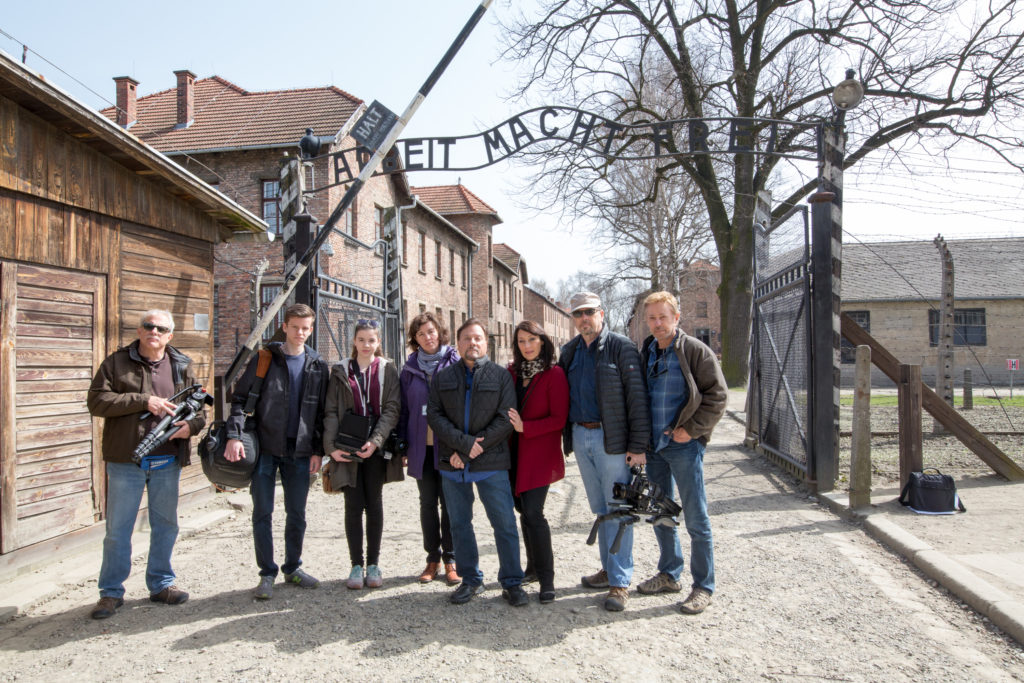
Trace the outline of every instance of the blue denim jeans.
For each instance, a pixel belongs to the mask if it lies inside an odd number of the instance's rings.
[[[677,486],[686,528],[690,538],[690,570],[693,581],[692,587],[714,592],[715,585],[712,535],[703,479],[702,465],[705,446],[695,439],[685,443],[671,442],[660,451],[648,454],[646,471],[650,480],[662,488],[666,495],[673,496],[673,482]],[[661,551],[657,570],[668,574],[678,581],[685,565],[676,528],[657,525],[654,530]]]
[[[503,588],[521,585],[524,574],[521,565],[519,539],[514,508],[514,503],[507,471],[499,471],[484,479],[475,483],[493,531],[499,562],[498,579]],[[474,496],[472,483],[459,483],[442,476],[442,486],[450,520],[457,572],[464,583],[471,585],[482,585],[484,576],[479,567],[479,556],[475,533],[472,525]]]
[[[609,504],[613,499],[613,485],[618,482],[628,482],[631,478],[630,468],[626,463],[626,454],[608,454],[604,451],[603,428],[588,429],[578,425],[573,425],[573,446],[578,466],[591,510],[596,515],[606,514],[609,510]],[[607,572],[610,587],[629,587],[633,570],[632,546],[633,542],[633,527],[626,525],[618,554],[613,554],[609,551],[620,526],[617,520],[604,521],[599,527],[598,542],[602,568]]]
[[[286,574],[292,574],[301,564],[301,557],[306,524],[305,513],[310,481],[309,469],[310,458],[287,458],[260,454],[250,488],[253,501],[252,521],[255,552],[260,576],[277,576],[279,568],[274,559],[272,519],[274,504],[276,473],[280,470],[286,518],[284,534],[285,538],[285,562],[280,568]]]
[[[148,494],[148,516],[150,528],[150,541],[146,577],[146,585],[151,594],[159,592],[174,583],[175,575],[171,566],[171,555],[178,532],[177,510],[180,473],[181,469],[176,463],[162,469],[145,471],[133,463],[106,463],[107,482],[106,531],[103,546],[103,556],[98,585],[101,597],[122,598],[125,591],[123,584],[130,574],[132,549],[131,540],[144,489]]]

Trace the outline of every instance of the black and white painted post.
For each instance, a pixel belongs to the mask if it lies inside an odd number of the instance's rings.
[[[281,291],[268,306],[245,342],[236,355],[224,377],[223,387],[230,387],[252,356],[266,328],[289,298],[296,285],[331,232],[367,181],[374,173],[391,150],[399,136],[481,19],[493,0],[482,0],[444,55],[400,116],[395,114],[376,101],[371,104],[351,132],[352,137],[372,154],[308,247],[291,271],[287,273]]]

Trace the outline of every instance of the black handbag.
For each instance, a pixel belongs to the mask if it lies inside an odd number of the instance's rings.
[[[260,350],[257,365],[256,377],[251,386],[243,411],[246,416],[242,432],[239,438],[243,445],[244,451],[243,458],[237,461],[228,461],[224,455],[228,439],[225,421],[215,421],[199,444],[199,453],[204,474],[210,482],[220,489],[235,488],[244,488],[250,485],[259,455],[259,439],[256,432],[255,407],[271,362],[271,353],[266,350]]]
[[[900,495],[899,502],[913,511],[922,514],[955,514],[958,510],[966,513],[966,509],[958,495],[953,477],[942,473],[938,469],[928,468],[922,471],[911,472],[909,478]]]

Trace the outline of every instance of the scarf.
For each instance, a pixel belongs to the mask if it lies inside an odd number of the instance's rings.
[[[520,371],[520,375],[523,380],[529,380],[541,372],[546,369],[546,365],[540,358],[530,361],[524,360],[521,364]]]
[[[441,359],[448,351],[449,347],[446,345],[441,345],[436,353],[432,354],[426,354],[422,347],[417,352],[417,364],[421,371],[429,378],[434,374]]]
[[[380,416],[381,393],[380,370],[381,358],[374,358],[364,375],[355,359],[349,359],[348,379],[353,396],[354,404],[354,412],[359,415],[372,416]],[[368,386],[363,386],[361,380],[367,380]]]

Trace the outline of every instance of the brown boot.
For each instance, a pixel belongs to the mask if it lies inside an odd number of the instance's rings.
[[[458,576],[455,563],[449,563],[444,564],[445,570],[445,574],[448,585],[453,586],[461,583],[460,577]]]
[[[175,586],[169,586],[161,591],[150,595],[150,601],[158,603],[162,603],[170,605],[177,605],[182,604],[187,601],[189,597],[188,593],[179,589]]]
[[[90,614],[91,618],[96,619],[104,619],[114,615],[117,609],[121,607],[124,603],[123,598],[107,597],[101,597],[93,609]]]
[[[417,579],[422,583],[430,583],[436,576],[441,563],[438,562],[428,562],[425,568],[421,573]]]

